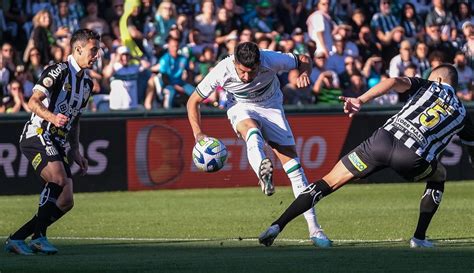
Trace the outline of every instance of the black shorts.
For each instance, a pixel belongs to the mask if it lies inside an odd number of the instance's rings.
[[[31,163],[36,174],[41,178],[41,172],[48,162],[61,161],[66,171],[67,177],[71,178],[72,176],[70,168],[67,157],[65,151],[63,147],[59,145],[55,145],[54,143],[48,143],[41,141],[40,137],[31,137],[27,139],[23,138],[20,142],[20,147],[21,151]]]
[[[378,129],[372,136],[367,139],[341,159],[346,168],[357,178],[363,178],[381,169],[389,167],[391,168],[404,178],[411,181],[417,181],[432,175],[436,169],[437,165],[437,159],[429,162],[415,153],[415,152],[407,147],[390,133],[383,129]]]

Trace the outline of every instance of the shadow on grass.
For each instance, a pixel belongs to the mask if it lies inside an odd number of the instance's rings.
[[[259,246],[253,241],[233,241],[218,240],[199,242],[125,242],[112,243],[106,242],[95,242],[87,245],[83,242],[57,241],[61,252],[54,256],[37,255],[32,257],[22,257],[4,253],[0,254],[0,273],[13,272],[137,272],[221,272],[225,273],[238,272],[395,272],[472,272],[474,268],[474,242],[460,244],[443,244],[437,249],[409,249],[406,242],[389,243],[339,244],[330,249],[318,249],[306,244],[296,245],[282,242],[268,248]]]

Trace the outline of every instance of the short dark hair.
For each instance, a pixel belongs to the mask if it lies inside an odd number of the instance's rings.
[[[458,84],[458,73],[456,69],[453,65],[447,63],[443,63],[437,67],[432,70],[430,76],[433,74],[437,76],[439,76],[446,82],[450,84],[453,88],[457,88]]]
[[[88,29],[79,29],[73,33],[70,43],[71,48],[73,48],[75,43],[78,42],[82,42],[86,43],[90,40],[100,40],[100,35],[96,32],[92,30]]]
[[[240,43],[235,49],[234,53],[235,61],[240,64],[248,68],[253,68],[260,63],[260,51],[258,47],[255,43],[251,42],[243,42],[245,43]]]

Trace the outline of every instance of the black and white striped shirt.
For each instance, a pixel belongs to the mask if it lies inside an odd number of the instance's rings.
[[[400,111],[389,119],[382,128],[391,133],[398,139],[403,142],[405,146],[415,151],[420,157],[424,158],[430,163],[439,153],[443,151],[455,134],[459,134],[464,144],[470,145],[474,145],[474,128],[465,108],[457,97],[455,91],[449,84],[430,81],[419,78],[409,78],[412,86],[407,91],[410,95],[410,99]]]
[[[93,84],[92,80],[86,71],[81,72],[81,68],[72,56],[68,56],[68,61],[51,65],[44,70],[40,78],[32,90],[43,92],[46,96],[42,103],[50,111],[55,114],[61,113],[69,118],[68,122],[65,126],[58,128],[34,113],[32,113],[30,120],[26,123],[20,139],[38,136],[42,142],[48,142],[53,141],[64,146],[67,142],[67,136],[71,128],[74,121],[80,116],[87,104],[92,90]]]

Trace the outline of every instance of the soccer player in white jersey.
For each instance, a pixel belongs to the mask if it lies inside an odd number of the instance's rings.
[[[296,151],[294,137],[285,116],[282,104],[283,97],[277,75],[279,71],[299,70],[299,76],[297,80],[297,87],[302,88],[310,84],[311,65],[309,56],[260,50],[256,44],[251,42],[243,42],[236,47],[234,54],[219,62],[216,66],[200,83],[189,99],[187,104],[188,116],[194,136],[197,141],[206,137],[201,127],[201,118],[199,108],[200,103],[206,98],[219,86],[223,87],[227,95],[227,115],[235,132],[246,142],[247,154],[249,162],[257,176],[263,192],[270,197],[275,191],[272,178],[273,174],[273,165],[270,159],[265,155],[264,149],[265,141],[271,147],[281,163],[291,182],[295,197],[306,187],[308,183]],[[314,209],[309,209],[304,215],[308,225],[311,240],[315,246],[328,247],[332,244],[319,226]]]
[[[388,92],[393,89],[400,93],[408,93],[411,97],[401,110],[391,118],[369,138],[343,157],[326,176],[308,186],[276,221],[265,231],[259,237],[259,242],[269,247],[278,235],[290,221],[313,206],[322,198],[330,194],[351,181],[365,177],[379,170],[386,168],[391,168],[407,180],[415,181],[426,180],[426,187],[421,199],[419,217],[416,229],[413,236],[410,240],[410,248],[430,248],[434,246],[432,242],[426,239],[426,231],[441,202],[446,178],[446,170],[438,160],[438,156],[447,146],[454,135],[458,134],[463,144],[467,147],[471,161],[474,157],[474,126],[464,106],[457,96],[454,87],[458,86],[458,75],[456,70],[451,64],[443,64],[434,69],[427,80],[419,78],[398,77],[385,80],[372,88],[362,95],[356,98],[340,97],[344,102],[344,111],[350,117],[359,112],[362,105]]]

